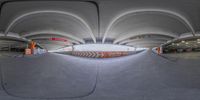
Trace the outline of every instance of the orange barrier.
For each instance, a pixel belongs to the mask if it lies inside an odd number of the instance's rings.
[[[32,41],[28,44],[28,48],[25,49],[25,55],[29,55],[34,54],[34,55],[38,54],[42,54],[48,52],[44,49],[36,48],[36,42]]]
[[[158,54],[161,54],[161,48],[159,47],[156,48]]]
[[[32,41],[30,44],[30,49],[32,49],[32,50],[36,48],[36,43]]]

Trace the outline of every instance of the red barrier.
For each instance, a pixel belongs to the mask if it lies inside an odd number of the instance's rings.
[[[111,52],[97,52],[93,51],[95,52],[91,51],[92,52],[88,51],[89,52],[83,51],[84,52],[80,51],[75,51],[71,53],[73,54],[71,55],[84,57],[95,58],[110,58],[114,57],[127,56],[128,54],[128,52],[121,51],[117,52],[119,51]]]

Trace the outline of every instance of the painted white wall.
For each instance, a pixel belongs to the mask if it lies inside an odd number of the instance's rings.
[[[74,47],[74,51],[132,51],[144,49],[145,48],[138,48],[122,45],[108,44],[84,44],[80,45],[75,45]]]
[[[107,44],[83,44],[79,45],[74,45],[74,51],[138,51],[143,50],[148,48],[137,48],[123,45]],[[63,52],[72,51],[73,47],[72,49],[72,46],[68,47],[55,50],[47,51],[50,52]]]

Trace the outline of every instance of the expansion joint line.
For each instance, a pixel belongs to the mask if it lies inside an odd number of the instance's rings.
[[[0,63],[0,75],[1,81],[0,79],[1,85],[1,86],[3,90],[8,96],[15,97],[21,99],[25,100],[23,99],[28,99],[43,100],[50,100],[54,99],[52,100],[57,99],[79,99],[90,96],[91,95],[94,93],[97,87],[98,80],[99,74],[99,66],[96,67],[96,71],[98,71],[96,73],[94,86],[93,87],[91,91],[86,94],[78,96],[72,97],[62,97],[58,98],[60,97],[50,98],[43,98],[29,97],[25,97],[17,96],[8,92],[6,88],[7,83],[4,81],[3,67]]]

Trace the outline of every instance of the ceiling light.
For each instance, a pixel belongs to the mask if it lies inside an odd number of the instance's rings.
[[[185,41],[180,41],[183,43],[185,43]]]

